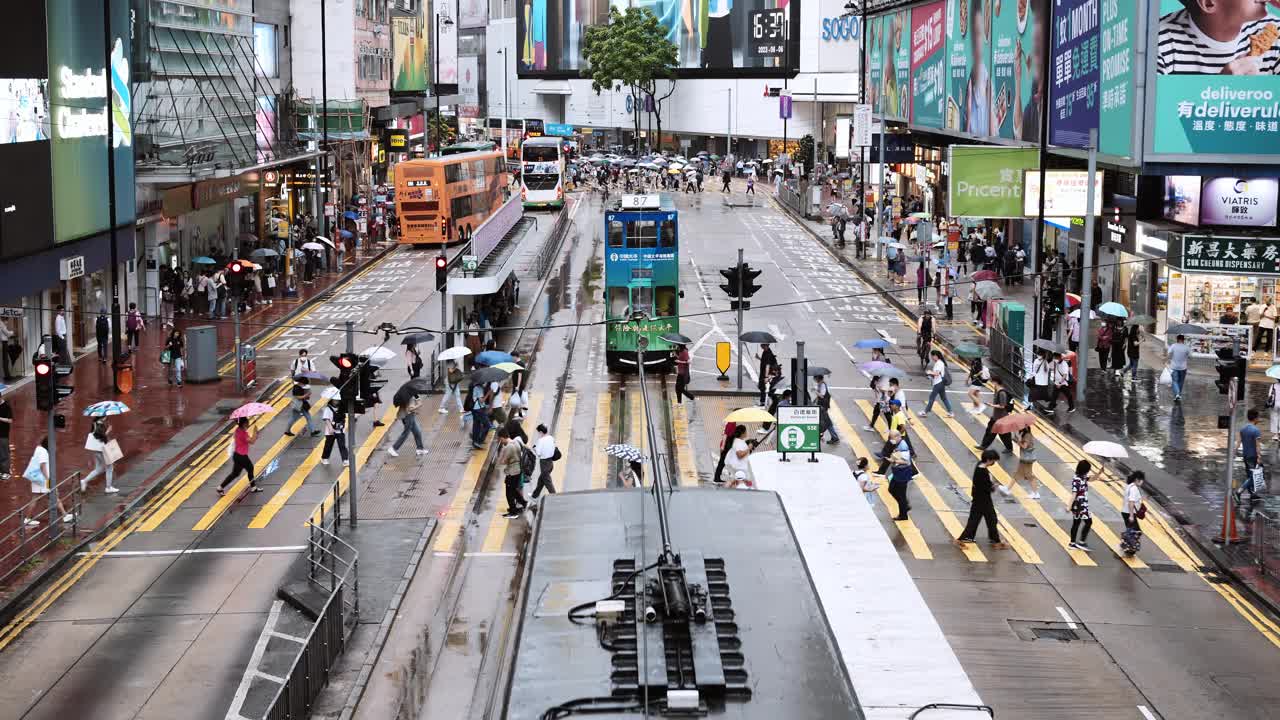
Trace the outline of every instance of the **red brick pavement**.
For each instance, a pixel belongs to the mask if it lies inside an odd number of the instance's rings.
[[[131,412],[111,418],[112,434],[122,447],[123,457],[114,467],[116,483],[121,488],[112,511],[101,517],[81,517],[80,532],[98,528],[120,507],[145,490],[155,477],[133,486],[121,485],[121,477],[143,458],[175,437],[181,429],[210,409],[220,399],[241,396],[247,401],[258,394],[258,389],[245,394],[237,393],[232,376],[218,382],[172,386],[167,381],[167,367],[158,362],[167,330],[159,327],[159,318],[148,318],[139,349],[133,354],[134,386],[130,393],[115,393],[109,364],[100,362],[95,352],[77,357],[70,381],[76,391],[57,406],[66,419],[66,428],[57,435],[56,472],[61,479],[78,470],[88,473],[94,462],[83,446],[91,426],[91,419],[83,416],[85,407],[102,400],[120,400],[130,407]],[[8,571],[13,564],[3,562],[20,537],[15,531],[20,522],[15,513],[19,508],[40,508],[42,527],[47,518],[47,500],[33,501],[29,483],[21,476],[36,444],[47,434],[47,414],[36,409],[34,382],[27,382],[4,393],[15,414],[11,434],[11,479],[0,481],[0,574]],[[382,252],[375,247],[348,256],[344,274],[330,273],[318,276],[313,284],[300,284],[297,298],[259,306],[242,317],[242,342],[281,321],[305,302],[331,289],[348,274],[360,269]],[[205,314],[176,318],[177,328],[214,324],[217,329],[217,348],[220,356],[233,350],[234,332],[232,321],[210,321]],[[101,475],[90,483],[90,494],[102,490],[105,480]]]

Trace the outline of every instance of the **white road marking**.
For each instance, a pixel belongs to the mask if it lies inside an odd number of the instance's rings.
[[[1058,606],[1056,609],[1063,618],[1069,629],[1075,630],[1078,626],[1064,607]]]
[[[265,675],[259,672],[258,668],[279,617],[283,604],[283,600],[275,600],[270,609],[263,629],[254,647],[248,664],[225,716],[226,720],[244,720],[241,711],[252,681],[255,677]],[[283,684],[283,679],[279,679],[278,683]]]
[[[1138,705],[1137,707],[1140,712],[1146,720],[1158,720],[1157,716],[1150,710],[1144,705]]]
[[[831,330],[821,318],[817,318],[817,322],[828,335],[832,334]]]
[[[136,557],[169,556],[204,554],[239,554],[299,552],[306,549],[306,545],[292,545],[288,546],[238,547],[208,548],[190,548],[167,550],[125,551],[115,550],[102,553],[92,553],[99,556],[114,557]],[[89,552],[81,552],[76,555],[82,556],[90,554]]]

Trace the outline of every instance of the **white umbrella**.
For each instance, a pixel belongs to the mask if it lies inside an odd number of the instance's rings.
[[[330,386],[323,389],[321,393],[321,398],[325,400],[330,400],[340,396],[340,391],[338,387]]]
[[[396,352],[388,348],[381,346],[371,346],[358,353],[362,356],[367,356],[372,364],[380,366],[393,359],[397,356]]]
[[[1110,458],[1119,458],[1128,457],[1128,452],[1124,447],[1116,443],[1108,441],[1090,441],[1082,447],[1084,452],[1101,457]]]
[[[1076,318],[1078,319],[1080,316],[1080,309],[1078,308],[1069,313],[1069,317]],[[1098,319],[1098,315],[1095,311],[1091,310],[1090,315],[1090,319]]]
[[[444,350],[437,355],[437,360],[441,361],[458,360],[472,353],[466,346],[454,346]]]
[[[317,242],[306,242],[301,247],[305,250],[318,250],[322,251],[326,249],[325,246]]]
[[[335,247],[333,242],[327,238],[321,236],[317,236],[312,239],[316,242],[322,243],[331,247]]]

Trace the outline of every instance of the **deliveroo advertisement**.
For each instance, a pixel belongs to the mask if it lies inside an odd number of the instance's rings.
[[[1280,25],[1280,0],[1184,3],[1179,0],[1160,0],[1158,25],[1147,54],[1156,64],[1154,111],[1147,124],[1152,133],[1152,152],[1161,155],[1213,154],[1237,156],[1241,161],[1273,163],[1280,152]]]

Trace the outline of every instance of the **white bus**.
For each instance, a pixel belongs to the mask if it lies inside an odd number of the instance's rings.
[[[559,208],[563,207],[565,198],[564,183],[564,155],[560,137],[532,137],[524,140],[520,146],[521,162],[521,195],[524,208],[537,208],[546,207]]]

